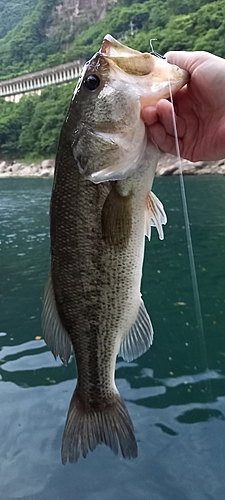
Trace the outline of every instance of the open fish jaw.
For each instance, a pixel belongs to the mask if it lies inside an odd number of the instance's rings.
[[[138,85],[140,90],[141,106],[154,105],[162,98],[168,98],[170,95],[170,87],[173,94],[188,82],[189,78],[188,72],[175,65],[170,64],[164,59],[158,58],[151,54],[147,53],[142,53],[136,50],[126,47],[116,40],[110,35],[106,35],[103,41],[101,52],[119,68],[126,73],[138,77],[142,77],[141,81],[136,80],[136,84]]]

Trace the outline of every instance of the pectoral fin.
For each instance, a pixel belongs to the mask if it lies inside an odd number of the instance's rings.
[[[151,236],[151,226],[155,226],[157,229],[160,241],[164,239],[163,227],[161,226],[167,224],[167,217],[162,204],[155,194],[151,191],[147,196],[146,201],[146,213],[145,211],[146,219],[146,226],[145,233],[149,240],[150,240]]]
[[[68,364],[67,363],[71,354],[71,342],[69,336],[67,332],[61,323],[56,304],[54,292],[52,282],[51,274],[50,272],[45,288],[43,300],[42,321],[43,337],[50,350],[51,350],[55,358],[59,356],[64,364]]]
[[[140,304],[137,318],[135,322],[132,326],[129,332],[122,342],[120,347],[119,356],[123,357],[124,360],[129,362],[137,358],[143,354],[148,350],[151,345],[153,341],[153,328],[149,316],[142,299],[140,299]]]
[[[115,183],[112,188],[105,201],[102,211],[102,234],[103,238],[108,245],[115,246],[120,245],[125,246],[128,244],[130,236],[132,223],[132,202],[131,204],[132,193],[126,196],[121,195],[118,191]]]

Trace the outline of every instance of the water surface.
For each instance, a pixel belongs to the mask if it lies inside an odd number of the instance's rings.
[[[49,266],[49,220],[48,216],[51,181],[46,179],[3,179],[0,183],[0,351],[0,439],[1,447],[0,470],[0,499],[45,500],[156,500],[222,500],[225,496],[225,284],[225,177],[189,177],[185,179],[204,327],[204,335],[197,327],[178,177],[156,178],[154,190],[164,204],[168,217],[164,242],[159,242],[154,228],[151,242],[146,244],[142,293],[154,326],[155,333],[154,344],[145,355],[129,364],[118,359],[116,374],[118,388],[124,398],[134,424],[139,450],[138,459],[129,461],[113,455],[105,446],[100,446],[85,459],[81,458],[77,464],[61,465],[60,452],[62,434],[69,403],[75,384],[76,371],[73,358],[67,367],[55,360],[42,340],[35,340],[41,333],[40,320],[41,300]]]

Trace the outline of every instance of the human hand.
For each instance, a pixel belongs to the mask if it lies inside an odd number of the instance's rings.
[[[167,58],[168,62],[175,64],[189,72],[190,76],[190,82],[176,93],[173,97],[180,151],[181,157],[192,161],[207,160],[213,160],[225,158],[225,60],[209,53],[205,52],[174,52],[167,52]],[[173,120],[172,119],[172,103],[162,98],[155,107],[147,107],[142,109],[142,118],[148,127],[150,136],[161,149],[167,153],[176,154]]]

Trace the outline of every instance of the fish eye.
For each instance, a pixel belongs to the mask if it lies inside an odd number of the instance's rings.
[[[98,76],[94,74],[92,75],[88,75],[84,81],[83,84],[86,89],[90,91],[93,91],[97,89],[98,88],[100,84],[100,80]]]

